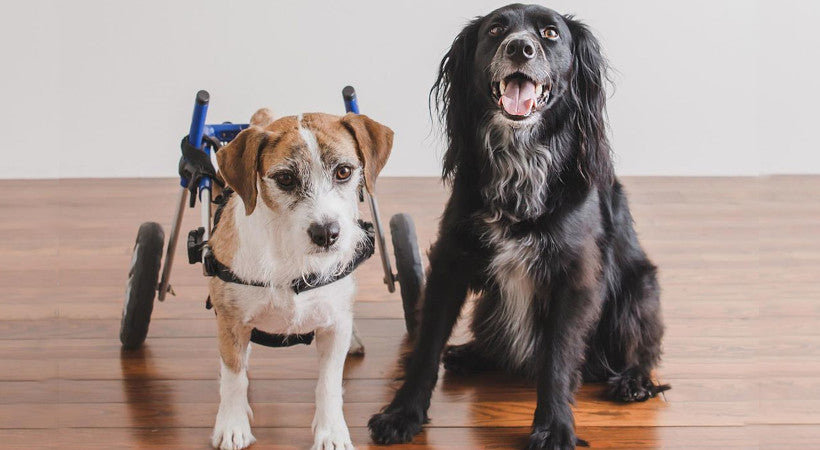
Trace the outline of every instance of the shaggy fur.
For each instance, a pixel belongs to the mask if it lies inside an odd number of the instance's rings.
[[[652,383],[651,372],[659,361],[663,331],[655,266],[650,262],[637,240],[624,191],[613,173],[605,120],[606,64],[597,41],[587,27],[572,18],[538,6],[510,5],[471,22],[456,38],[441,64],[439,77],[431,92],[445,121],[449,146],[444,158],[444,178],[452,184],[452,192],[441,222],[438,241],[432,247],[418,340],[407,362],[405,381],[390,404],[368,422],[372,438],[379,443],[408,442],[425,423],[441,355],[469,291],[479,295],[472,323],[474,341],[445,351],[445,369],[463,373],[498,367],[533,379],[537,387],[537,402],[529,448],[571,448],[584,443],[575,436],[571,404],[581,379],[608,382],[610,399],[625,402],[648,400],[669,387]],[[528,116],[511,116],[500,106],[499,81],[522,75],[546,91]],[[530,44],[535,56],[521,57],[509,48],[511,42]]]

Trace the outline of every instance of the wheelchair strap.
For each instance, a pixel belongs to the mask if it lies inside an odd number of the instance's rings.
[[[182,155],[179,162],[178,171],[181,178],[188,180],[187,189],[191,192],[190,199],[190,206],[193,207],[196,201],[196,194],[200,181],[203,177],[207,177],[224,188],[223,184],[216,176],[216,171],[210,159],[210,156],[200,149],[190,144],[187,134],[182,140],[181,145],[181,151]],[[205,138],[214,149],[219,149],[220,143],[211,139]]]

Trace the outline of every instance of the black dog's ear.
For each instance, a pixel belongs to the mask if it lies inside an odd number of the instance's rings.
[[[566,15],[565,20],[571,32],[573,59],[573,71],[570,83],[571,100],[575,103],[575,124],[580,134],[580,153],[578,162],[580,171],[590,184],[599,183],[609,186],[614,180],[614,172],[612,162],[610,145],[606,133],[606,96],[605,83],[609,81],[607,77],[608,65],[602,54],[600,44],[586,25]]]
[[[435,108],[438,114],[445,122],[448,141],[448,148],[444,155],[443,168],[443,178],[448,178],[454,174],[457,164],[461,160],[460,150],[465,148],[464,137],[471,134],[470,125],[467,121],[475,114],[471,114],[471,99],[469,86],[474,80],[473,62],[478,38],[478,33],[483,17],[476,17],[455,38],[450,48],[441,61],[437,78],[430,92],[429,99],[430,104],[435,103]]]

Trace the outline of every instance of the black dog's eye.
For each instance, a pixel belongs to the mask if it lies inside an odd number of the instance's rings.
[[[341,165],[336,168],[334,176],[337,181],[345,181],[349,179],[353,172],[351,166]]]
[[[503,33],[505,29],[503,25],[497,24],[495,24],[490,28],[489,33],[492,36],[498,36]]]
[[[560,37],[558,32],[556,28],[552,27],[546,27],[542,32],[542,37],[543,37],[550,40],[556,40]]]
[[[294,173],[290,171],[282,171],[275,173],[272,177],[282,190],[289,190],[293,189],[296,185],[297,179]]]

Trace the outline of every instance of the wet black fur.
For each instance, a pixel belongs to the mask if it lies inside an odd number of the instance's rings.
[[[443,359],[447,370],[464,373],[494,368],[509,369],[533,379],[537,387],[537,404],[528,448],[571,448],[585,443],[575,436],[571,404],[580,381],[609,382],[608,397],[621,402],[644,401],[669,387],[653,384],[650,373],[660,359],[663,330],[655,268],[638,243],[624,191],[614,175],[605,125],[605,64],[598,42],[584,24],[542,7],[511,5],[472,22],[460,33],[441,63],[440,74],[432,92],[446,124],[449,146],[444,159],[444,178],[450,181],[453,189],[440,225],[439,238],[429,252],[430,265],[417,341],[407,363],[404,383],[391,403],[368,422],[372,438],[377,443],[408,442],[425,423],[442,353],[468,292],[479,293],[472,328],[476,340],[462,346],[448,348]],[[530,271],[536,285],[531,311],[535,324],[530,340],[535,350],[525,362],[510,360],[510,342],[495,338],[500,332],[489,319],[499,305],[500,288],[488,269],[496,249],[486,241],[486,217],[508,203],[490,205],[481,194],[481,187],[492,182],[493,171],[481,135],[496,107],[487,92],[486,55],[476,54],[480,39],[486,39],[486,29],[500,16],[519,27],[542,20],[553,21],[562,32],[562,47],[546,52],[553,75],[553,94],[541,115],[533,138],[548,147],[553,160],[544,189],[547,193],[541,214],[533,217],[514,211],[498,221],[508,239],[530,238],[539,258]],[[562,62],[560,54],[572,55]]]

